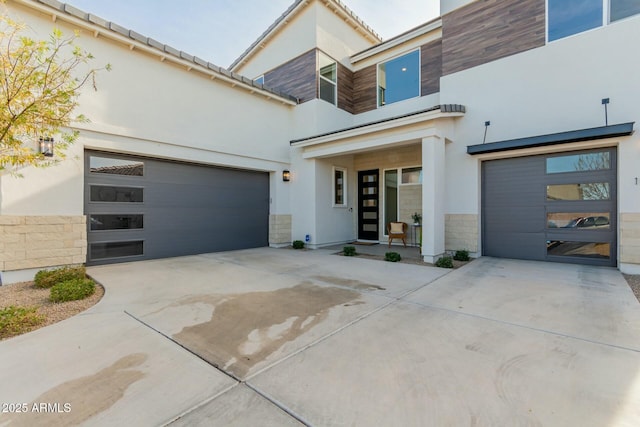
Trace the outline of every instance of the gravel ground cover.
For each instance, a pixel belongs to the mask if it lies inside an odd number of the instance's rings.
[[[104,288],[97,284],[94,294],[83,300],[60,303],[54,303],[49,301],[50,289],[39,289],[33,286],[33,282],[22,282],[22,283],[0,286],[0,308],[11,306],[18,306],[27,307],[38,306],[37,314],[45,316],[45,321],[39,325],[29,330],[34,330],[55,323],[75,315],[83,311],[96,304],[101,299],[104,294]]]
[[[625,274],[624,276],[627,282],[638,300],[640,303],[640,275],[629,275]]]

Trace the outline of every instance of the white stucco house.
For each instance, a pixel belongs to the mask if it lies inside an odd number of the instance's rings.
[[[21,169],[22,178],[0,175],[0,276],[3,284],[28,279],[40,268],[76,263],[94,265],[263,246],[283,246],[307,237],[311,248],[361,240],[387,242],[387,222],[411,222],[414,212],[422,215],[422,256],[431,263],[448,251],[467,249],[474,255],[612,266],[627,272],[640,273],[640,137],[634,130],[640,115],[640,80],[633,75],[640,66],[640,3],[626,0],[585,0],[580,8],[562,0],[440,0],[441,16],[384,42],[340,0],[298,0],[226,69],[54,0],[7,0],[8,12],[29,24],[33,37],[45,38],[54,27],[81,33],[80,44],[114,71],[99,75],[99,90],[82,93],[79,111],[92,121],[78,126],[80,137],[65,160],[51,169]]]

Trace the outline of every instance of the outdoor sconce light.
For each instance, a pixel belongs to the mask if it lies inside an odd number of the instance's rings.
[[[283,170],[282,175],[283,182],[289,182],[291,178],[291,175],[289,170]]]
[[[42,138],[43,137],[39,138],[39,153],[43,154],[43,156],[48,157],[53,157],[54,139],[49,137]]]

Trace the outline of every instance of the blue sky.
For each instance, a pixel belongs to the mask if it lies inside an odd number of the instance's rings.
[[[278,17],[292,4],[294,0],[272,0],[266,1],[246,0],[62,0],[78,8],[96,15],[125,27],[226,68]],[[343,2],[380,35],[385,39],[392,37],[439,15],[439,0],[343,0]]]

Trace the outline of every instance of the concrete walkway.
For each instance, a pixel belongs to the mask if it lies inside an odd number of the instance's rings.
[[[106,295],[98,305],[74,318],[0,343],[0,403],[26,403],[27,414],[0,414],[0,425],[134,425],[399,425],[456,425],[632,426],[640,419],[640,306],[618,271],[613,269],[486,258],[479,259],[456,271],[332,255],[330,250],[305,251],[259,249],[89,268],[89,273],[106,287]]]

